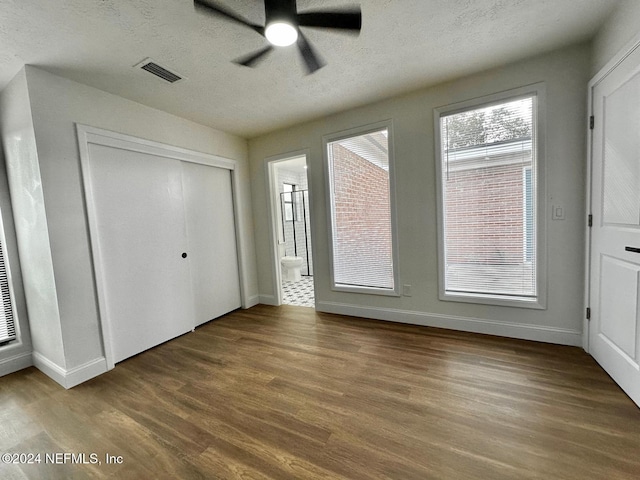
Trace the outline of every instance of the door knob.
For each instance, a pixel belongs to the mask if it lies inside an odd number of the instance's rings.
[[[185,252],[183,252],[181,256],[183,257],[181,258],[187,258],[187,253]]]
[[[625,246],[625,251],[636,253],[640,253],[640,248],[638,247]]]

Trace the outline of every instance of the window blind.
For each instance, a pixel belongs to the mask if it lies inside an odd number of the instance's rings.
[[[11,297],[11,293],[9,287],[9,282],[5,260],[5,250],[2,242],[0,239],[0,290],[2,298],[2,308],[0,308],[0,344],[6,343],[16,338],[16,334]]]
[[[394,290],[394,279],[390,194],[388,132],[386,128],[380,130],[327,143],[328,168],[330,189],[332,228],[331,236],[333,251],[333,272],[335,284],[359,287],[370,287]]]
[[[536,298],[536,208],[535,95],[526,97],[442,116],[441,121],[442,182],[445,266],[445,292],[450,293],[461,293],[497,296]]]

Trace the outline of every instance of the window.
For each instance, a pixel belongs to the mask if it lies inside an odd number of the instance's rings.
[[[542,308],[541,295],[541,271],[543,263],[538,257],[543,219],[538,213],[539,194],[538,177],[540,159],[538,107],[540,92],[536,89],[523,94],[496,95],[484,102],[436,110],[439,142],[439,186],[440,290],[442,299],[523,306]]]
[[[281,194],[283,199],[284,217],[285,221],[294,221],[294,205],[293,192],[295,192],[295,185],[286,183],[283,183],[283,193]]]
[[[395,246],[395,222],[392,199],[393,195],[390,123],[364,128],[325,138],[325,146],[329,193],[330,229],[332,253],[332,276],[334,289],[367,293],[397,295],[397,264]]]
[[[4,239],[0,234],[0,291],[2,299],[2,308],[0,308],[0,346],[16,339],[16,334],[11,295],[9,283],[8,269],[6,263],[6,253]],[[0,220],[0,229],[2,228],[2,224]]]

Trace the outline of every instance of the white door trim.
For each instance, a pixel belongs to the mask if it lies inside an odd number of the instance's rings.
[[[249,305],[246,268],[245,253],[243,249],[244,232],[238,220],[240,217],[239,182],[236,174],[237,162],[223,157],[187,149],[81,124],[76,124],[87,217],[94,272],[94,277],[103,341],[103,346],[108,370],[115,365],[112,347],[113,334],[106,308],[105,287],[103,283],[103,263],[98,245],[98,230],[95,201],[89,174],[90,164],[90,154],[89,145],[93,144],[153,155],[181,161],[206,165],[229,170],[231,175],[237,249],[242,307],[247,309]]]
[[[308,166],[310,153],[308,149],[285,153],[265,158],[264,161],[266,188],[268,203],[267,205],[270,243],[270,251],[272,270],[272,281],[274,285],[273,298],[270,302],[266,296],[261,297],[263,303],[271,304],[278,306],[282,304],[281,271],[279,261],[278,240],[279,236],[278,213],[278,205],[276,199],[277,186],[275,184],[276,177],[274,168],[276,163],[282,162],[297,157],[304,156]],[[307,170],[307,186],[309,202],[309,210],[311,213],[312,201],[312,188],[310,178]],[[311,245],[312,253],[316,251],[313,243],[314,235],[311,233]],[[311,232],[315,229],[312,224]],[[313,215],[311,215],[311,222],[313,219]]]
[[[587,100],[588,106],[588,118],[586,119],[587,137],[587,167],[586,190],[586,209],[587,217],[585,220],[585,255],[584,310],[585,314],[583,322],[583,348],[586,352],[590,353],[589,337],[590,339],[590,324],[586,314],[591,302],[590,296],[591,280],[591,228],[588,224],[588,217],[593,214],[592,203],[592,197],[593,189],[592,182],[593,160],[593,131],[590,127],[590,118],[594,113],[593,107],[594,99],[594,91],[597,85],[601,82],[619,65],[638,48],[640,48],[640,34],[638,34],[613,57],[588,83],[588,96]]]

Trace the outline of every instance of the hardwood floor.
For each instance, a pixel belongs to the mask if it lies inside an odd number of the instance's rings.
[[[41,454],[41,463],[28,465],[0,464],[0,479],[166,478],[179,479],[515,479],[640,479],[640,411],[582,349],[316,313],[310,308],[259,306],[222,317],[186,335],[118,364],[114,370],[67,391],[33,368],[0,378],[0,452]],[[96,453],[101,464],[78,465],[47,454],[84,453],[88,464]],[[105,464],[105,455],[121,456],[123,463]]]

